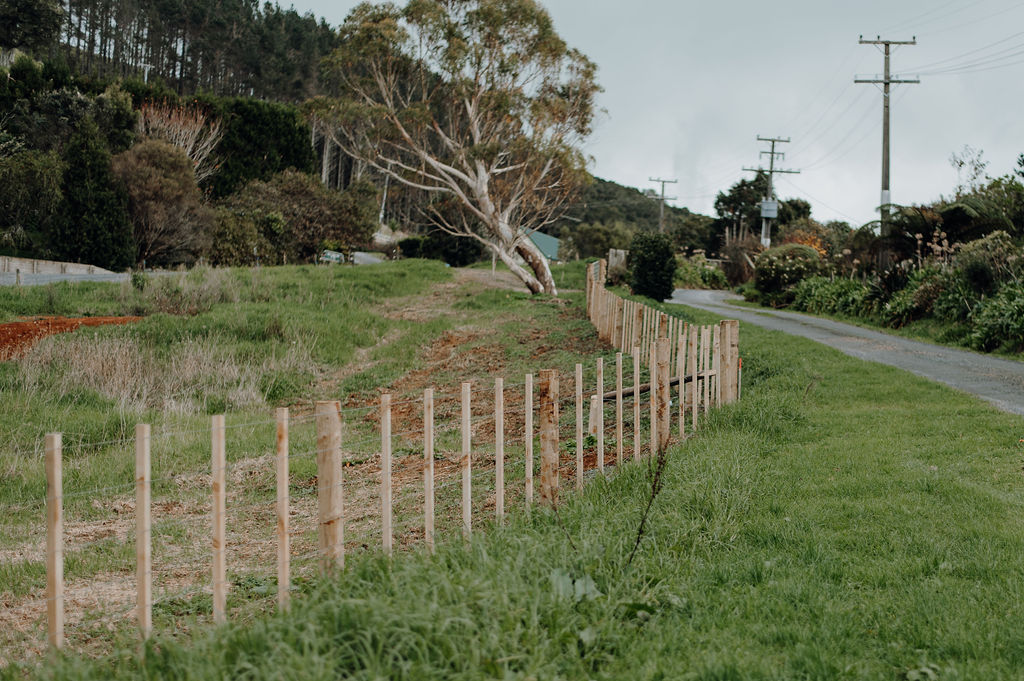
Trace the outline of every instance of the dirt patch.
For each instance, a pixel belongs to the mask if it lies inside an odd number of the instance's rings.
[[[135,316],[126,317],[81,317],[77,318],[57,317],[36,317],[15,322],[0,324],[0,361],[5,361],[23,354],[35,343],[41,339],[51,335],[73,331],[83,326],[92,327],[107,325],[118,325],[136,322],[143,318]]]

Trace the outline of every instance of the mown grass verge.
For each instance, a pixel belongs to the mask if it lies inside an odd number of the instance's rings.
[[[353,558],[342,575],[305,584],[290,613],[198,632],[188,643],[156,637],[141,658],[130,652],[97,661],[63,657],[37,672],[51,678],[521,679],[1014,679],[1024,667],[1024,503],[1020,420],[957,392],[893,369],[855,360],[811,342],[747,326],[740,333],[745,375],[743,401],[712,416],[700,435],[673,451],[662,490],[636,560],[625,565],[649,487],[647,466],[633,464],[565,499],[558,518],[545,511],[513,514],[507,526],[476,534],[471,544],[443,543],[434,557],[420,551],[389,560],[371,552]],[[20,669],[2,672],[8,678],[22,678]]]

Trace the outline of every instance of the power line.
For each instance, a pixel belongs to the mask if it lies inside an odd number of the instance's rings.
[[[762,224],[761,243],[766,248],[770,247],[771,242],[770,233],[770,220],[777,217],[777,204],[773,186],[773,175],[778,174],[800,174],[799,170],[775,169],[775,161],[777,157],[784,159],[785,153],[776,151],[776,144],[789,143],[789,138],[770,137],[766,138],[758,135],[757,140],[763,142],[768,142],[771,146],[770,151],[761,151],[759,156],[769,155],[769,167],[767,171],[762,167],[754,168],[744,168],[745,171],[760,173],[767,172],[768,178],[767,196],[762,204]],[[771,202],[775,202],[774,207],[774,215],[772,209]]]
[[[659,233],[664,234],[664,214],[665,202],[668,200],[676,200],[677,197],[666,197],[665,192],[665,184],[675,184],[679,181],[676,179],[669,180],[657,178],[649,178],[650,182],[661,184],[659,223]]]
[[[881,189],[881,204],[882,226],[881,233],[882,237],[888,237],[890,229],[889,218],[889,207],[891,203],[890,180],[890,89],[893,84],[914,84],[919,83],[920,79],[901,79],[892,77],[890,69],[891,46],[916,45],[916,37],[909,41],[882,40],[879,35],[875,40],[864,40],[862,35],[859,39],[859,44],[866,45],[881,45],[884,49],[884,73],[882,79],[861,79],[855,78],[854,83],[883,84],[882,172]]]

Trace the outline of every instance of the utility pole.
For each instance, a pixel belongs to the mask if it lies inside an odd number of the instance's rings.
[[[744,171],[759,173],[768,172],[768,184],[767,193],[761,207],[762,222],[761,243],[765,248],[769,248],[771,244],[770,229],[770,220],[777,218],[777,201],[775,195],[773,178],[774,174],[800,174],[799,170],[775,169],[775,158],[785,159],[785,153],[776,151],[776,144],[789,143],[791,139],[778,137],[766,138],[758,135],[757,140],[761,142],[769,142],[771,146],[770,151],[761,151],[759,157],[769,155],[769,167],[767,171],[762,167],[754,168],[743,168]]]
[[[664,225],[664,212],[666,200],[675,200],[677,197],[666,197],[665,192],[665,184],[674,184],[679,181],[676,179],[668,180],[657,178],[649,178],[650,182],[661,184],[660,206],[659,223],[659,233],[663,234],[665,230]]]
[[[875,79],[855,78],[854,83],[879,84],[883,85],[883,118],[882,141],[882,169],[881,192],[881,237],[890,237],[891,227],[889,208],[891,203],[890,182],[890,86],[894,84],[915,84],[920,83],[920,79],[900,79],[891,77],[890,62],[891,46],[910,45],[916,45],[916,35],[909,41],[882,40],[878,35],[875,40],[866,40],[860,35],[859,44],[864,45],[882,45],[884,49],[884,73],[882,79]]]

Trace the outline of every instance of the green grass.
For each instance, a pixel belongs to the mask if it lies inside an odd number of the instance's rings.
[[[45,678],[506,679],[1017,679],[1024,664],[1024,502],[1020,419],[995,411],[980,401],[897,370],[856,360],[808,341],[746,326],[740,331],[744,370],[743,401],[714,415],[700,435],[673,451],[644,541],[632,566],[625,563],[650,486],[645,465],[629,465],[608,479],[597,478],[581,495],[567,495],[558,518],[545,511],[513,515],[507,526],[476,533],[469,547],[449,537],[434,556],[418,551],[389,560],[371,552],[352,557],[343,576],[305,584],[291,612],[195,632],[190,641],[158,636],[142,659],[127,653],[97,660],[64,657],[36,672]],[[9,667],[7,678],[22,678],[23,671]]]

